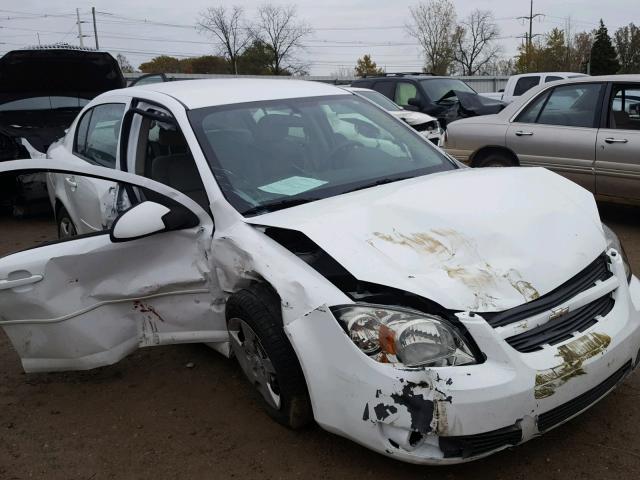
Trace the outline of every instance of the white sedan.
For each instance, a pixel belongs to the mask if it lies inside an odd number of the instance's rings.
[[[140,347],[192,342],[205,342],[227,357],[235,357],[274,420],[293,428],[313,422],[392,458],[426,465],[469,461],[529,440],[573,418],[609,393],[638,365],[640,341],[640,281],[632,275],[617,237],[601,224],[592,194],[546,169],[467,169],[371,103],[341,88],[305,81],[232,79],[152,84],[105,93],[86,106],[62,140],[50,148],[47,159],[0,163],[0,175],[47,172],[63,240],[0,258],[0,321],[27,372],[87,369],[113,364]]]

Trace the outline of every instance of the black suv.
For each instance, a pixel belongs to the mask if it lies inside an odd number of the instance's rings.
[[[477,94],[471,87],[461,80],[455,78],[416,73],[391,73],[380,76],[368,77],[355,80],[350,85],[354,87],[367,88],[375,90],[383,94],[405,109],[415,111],[419,111],[437,118],[443,127],[448,123],[457,119],[471,116],[493,114],[502,110],[506,104],[500,101],[487,98]]]

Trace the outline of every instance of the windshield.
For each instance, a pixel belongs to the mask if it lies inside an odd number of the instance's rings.
[[[368,101],[353,95],[338,95],[329,97],[319,97],[258,102],[197,109],[189,112],[190,121],[215,176],[227,200],[243,215],[258,214],[328,197],[379,184],[457,168],[452,162],[416,133]]]
[[[425,92],[432,101],[436,102],[442,99],[449,91],[458,91],[475,94],[476,92],[464,82],[458,79],[444,78],[437,79],[421,80],[421,84]],[[449,97],[454,100],[455,100],[455,97]]]
[[[355,92],[355,93],[373,102],[382,108],[387,111],[400,111],[403,109],[388,98],[382,94],[376,91],[370,90],[363,90]]]
[[[16,100],[0,104],[0,111],[15,111],[38,110],[47,110],[58,109],[75,108],[79,109],[88,104],[90,100],[84,98],[63,96],[40,96],[38,97],[33,97]]]

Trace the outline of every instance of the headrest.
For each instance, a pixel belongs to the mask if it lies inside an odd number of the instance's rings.
[[[272,114],[268,114],[261,118],[257,123],[259,136],[268,139],[272,141],[281,139],[285,137],[289,134],[289,128],[296,127],[304,127],[305,125],[301,118],[292,115]]]
[[[180,131],[161,128],[159,131],[158,141],[160,145],[167,146],[181,146],[186,144],[186,140]]]

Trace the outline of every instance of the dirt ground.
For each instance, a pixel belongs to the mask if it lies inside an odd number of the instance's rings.
[[[640,375],[632,376],[617,390],[580,417],[538,439],[475,463],[452,467],[421,467],[400,463],[315,427],[297,432],[287,430],[267,418],[235,363],[199,344],[143,349],[116,365],[87,372],[56,374],[24,374],[6,336],[0,333],[0,479],[190,479],[239,478],[276,479],[302,478],[327,479],[506,479],[637,479],[640,475]],[[640,209],[601,206],[604,220],[620,235],[636,272],[640,272]],[[28,247],[55,235],[55,228],[40,219],[20,223],[29,227],[25,235],[16,235],[16,221],[0,218],[0,254]]]

